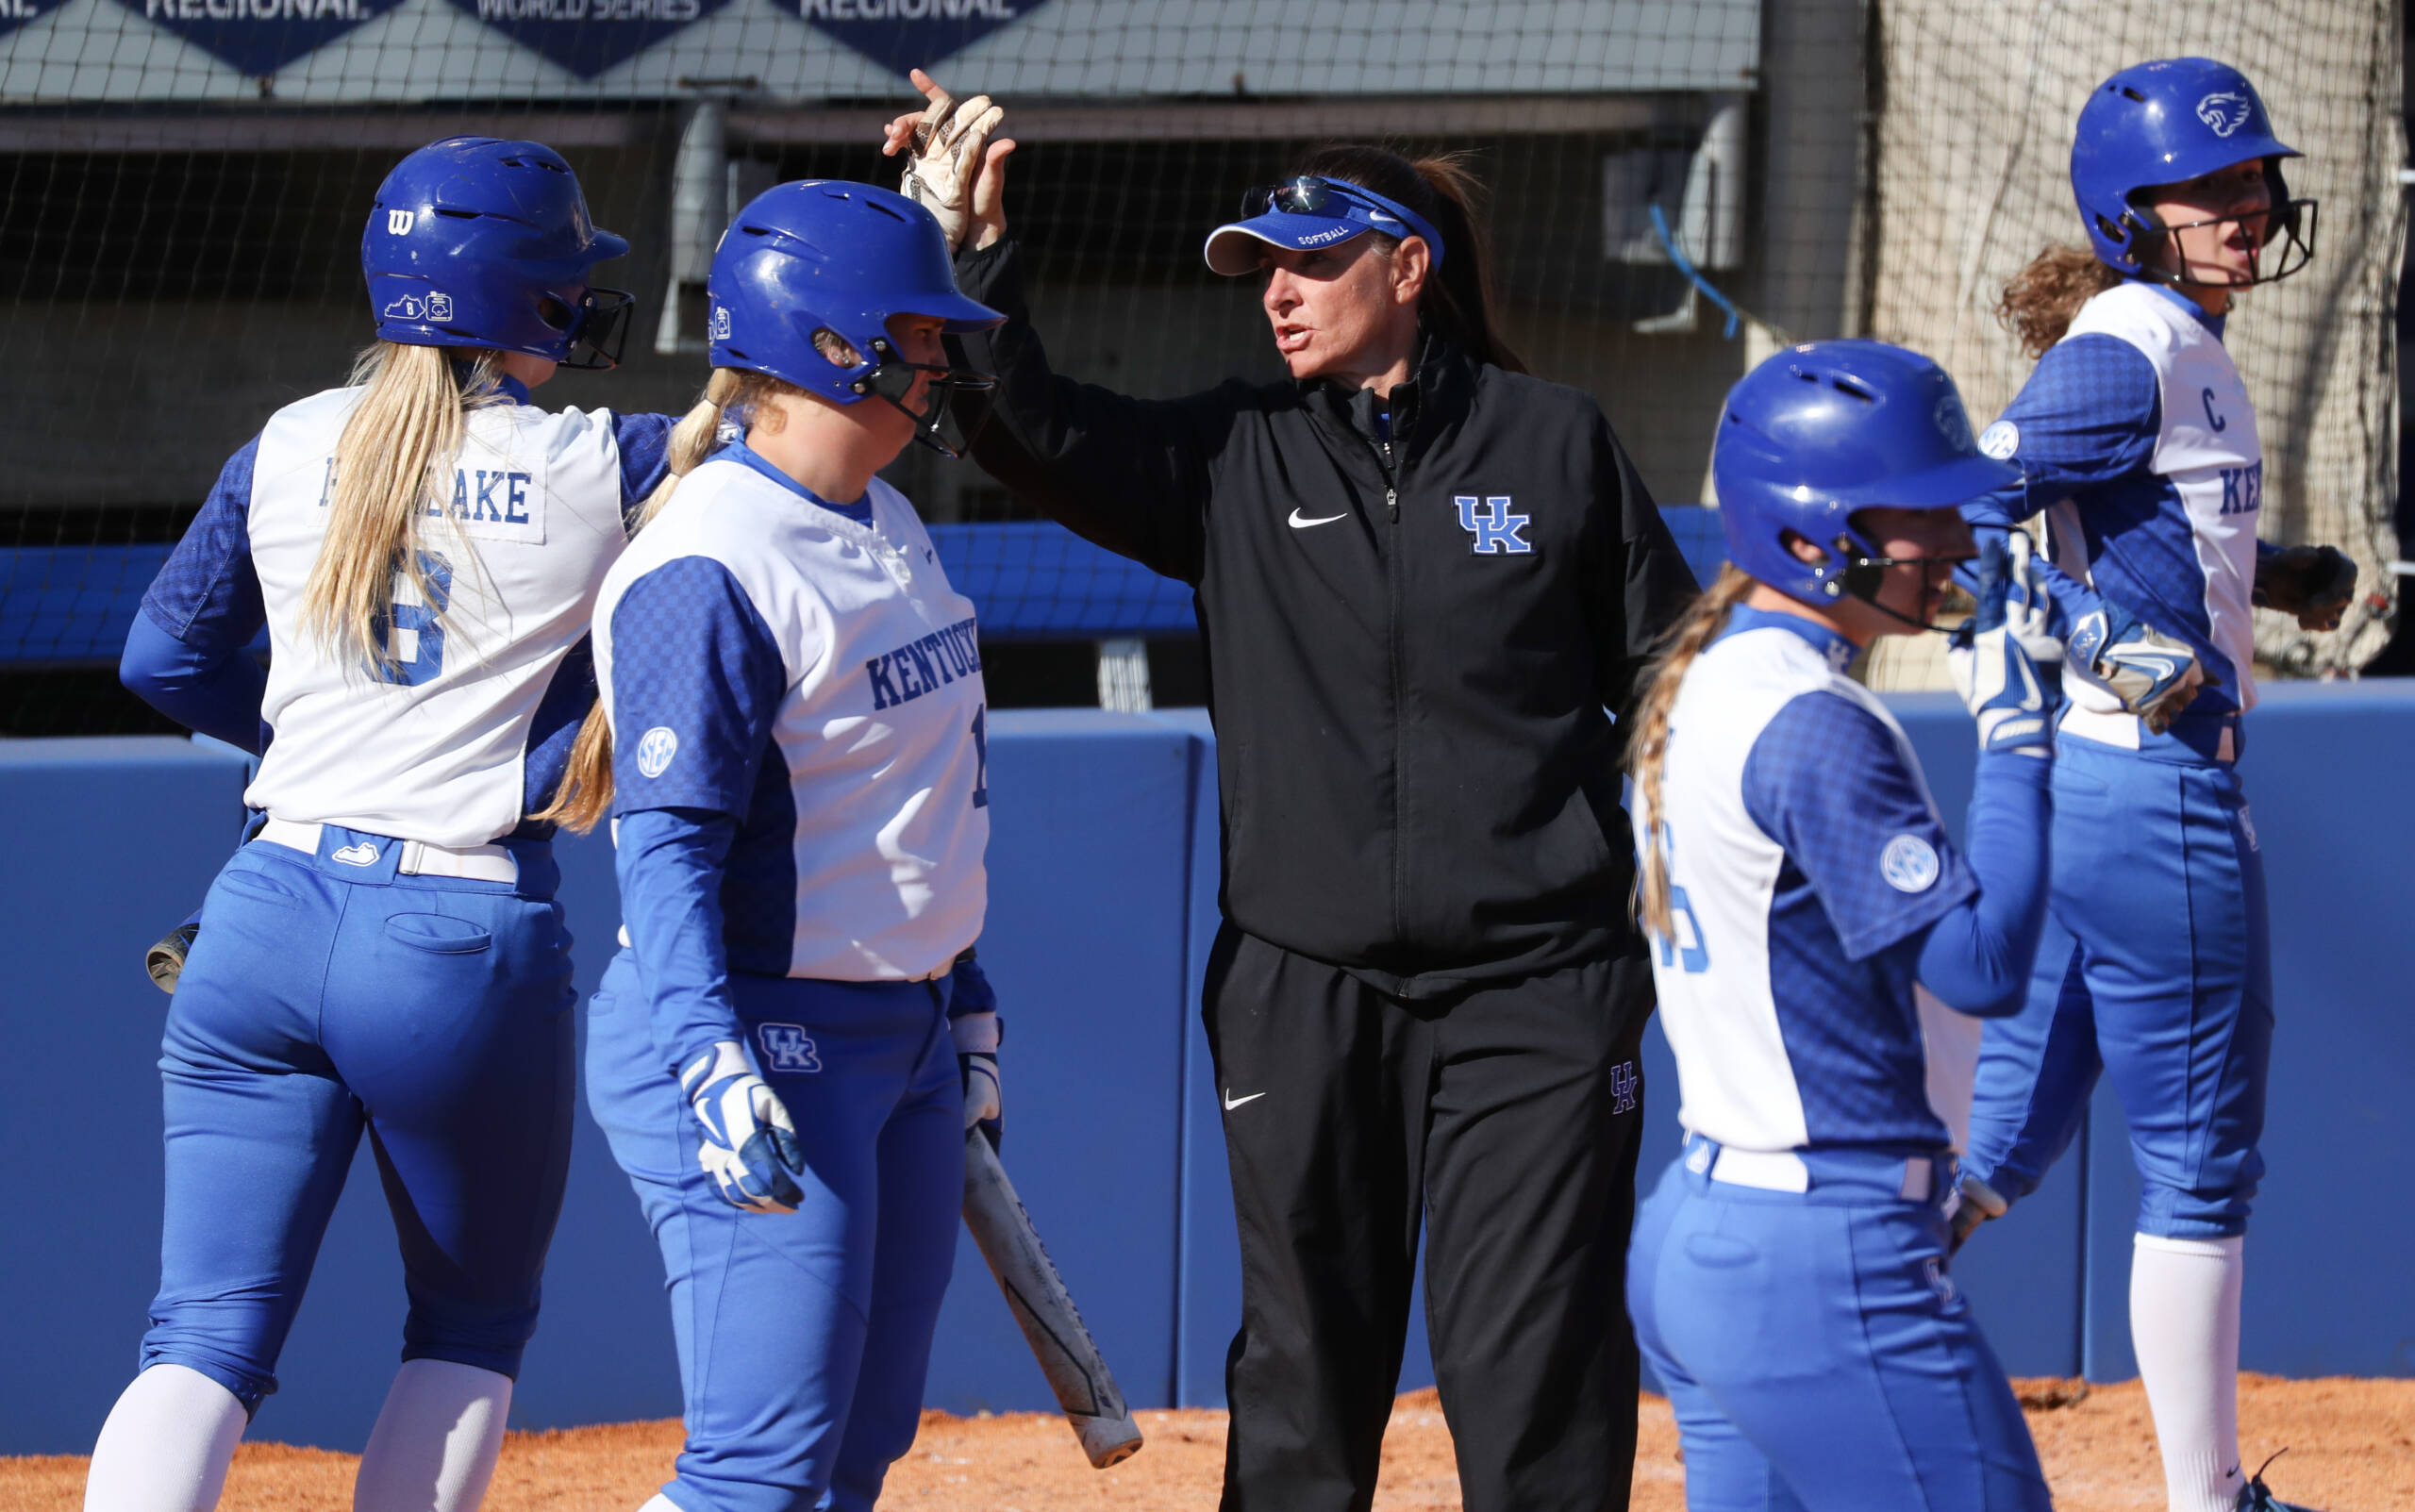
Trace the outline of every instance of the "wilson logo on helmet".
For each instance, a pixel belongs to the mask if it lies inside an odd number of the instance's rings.
[[[387,229],[391,235],[408,235],[412,228],[416,218],[415,212],[408,209],[389,209],[387,217]]]
[[[2219,137],[2226,139],[2246,124],[2253,114],[2253,104],[2244,96],[2235,92],[2222,91],[2206,95],[2195,106],[2195,115]]]

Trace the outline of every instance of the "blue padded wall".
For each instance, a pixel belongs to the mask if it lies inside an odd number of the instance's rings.
[[[1008,1166],[1135,1405],[1218,1403],[1240,1292],[1218,1095],[1197,1019],[1198,981],[1216,923],[1217,831],[1212,734],[1200,715],[1054,711],[992,716],[991,923],[982,951],[1004,999]],[[0,1391],[0,1453],[82,1452],[130,1371],[156,1271],[159,1176],[157,1046],[164,1002],[140,972],[141,950],[197,904],[235,837],[242,761],[176,739],[0,742],[0,822],[15,860],[0,872],[0,941],[15,965],[7,1006],[14,1042],[0,1108],[0,1199],[42,1219],[0,1240],[0,1285],[20,1301],[0,1324],[16,1374]],[[2381,1267],[2415,1244],[2415,1215],[2386,1200],[2409,1146],[2402,1090],[2415,1066],[2415,1022],[2403,1008],[2415,960],[2403,873],[2415,839],[2403,753],[2415,748],[2415,686],[2276,688],[2252,721],[2246,776],[2272,880],[2278,1036],[2244,1333],[2249,1368],[2290,1373],[2415,1374],[2415,1304]],[[1955,1268],[2013,1372],[2128,1375],[2126,1289],[2134,1189],[2120,1111],[2102,1088],[2082,1144],[2011,1217],[1987,1227]],[[565,1214],[513,1417],[525,1427],[672,1415],[679,1403],[658,1259],[626,1186],[582,1109]],[[389,1223],[365,1159],[340,1209],[258,1435],[356,1448],[373,1421],[397,1351],[402,1304]],[[1048,1393],[969,1241],[942,1321],[928,1400],[952,1409],[1047,1407]],[[1951,697],[1890,699],[1922,756],[1950,828],[1959,830],[1974,765],[1970,721]],[[610,956],[617,919],[608,846],[594,839],[563,843],[564,890],[584,989]],[[1646,1188],[1676,1148],[1676,1085],[1657,1031],[1646,1040]],[[1413,1323],[1404,1387],[1430,1382],[1421,1321]]]

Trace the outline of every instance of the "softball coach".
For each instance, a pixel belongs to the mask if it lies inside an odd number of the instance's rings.
[[[1350,146],[1318,152],[1208,238],[1211,268],[1263,279],[1263,307],[1291,381],[1148,403],[1054,374],[1032,325],[1001,203],[1008,141],[982,142],[996,108],[977,97],[960,108],[920,75],[934,108],[891,125],[889,151],[914,150],[908,179],[959,241],[958,284],[1008,322],[963,339],[966,364],[998,375],[997,405],[972,455],[1017,495],[1091,540],[1194,587],[1219,740],[1225,919],[1207,972],[1204,1012],[1222,1095],[1242,1254],[1244,1317],[1227,1361],[1231,1420],[1224,1507],[1367,1508],[1402,1356],[1419,1230],[1424,1224],[1432,1350],[1470,1512],[1625,1506],[1634,1440],[1635,1354],[1621,1301],[1641,1104],[1636,1048],[1653,999],[1645,949],[1627,916],[1632,869],[1613,724],[1654,640],[1696,588],[1600,408],[1587,394],[1529,376],[1497,334],[1473,181],[1458,163]]]

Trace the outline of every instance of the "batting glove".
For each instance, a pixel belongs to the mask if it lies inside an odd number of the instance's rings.
[[[1954,633],[1947,651],[1949,669],[1966,705],[1976,718],[1981,751],[2052,757],[2054,697],[2023,637],[2016,633],[2007,611],[2016,577],[2029,566],[2025,534],[2017,532],[1984,542],[1978,563],[1977,611]],[[2022,611],[2042,628],[2043,612],[2036,607],[2041,595],[2024,590]]]
[[[1965,1174],[1960,1177],[1954,1202],[1948,1212],[1951,1234],[1947,1251],[1949,1257],[1956,1254],[1983,1222],[2003,1216],[2008,1209],[2009,1203],[1986,1183],[1974,1176]]]
[[[933,85],[935,92],[913,136],[913,147],[903,174],[900,192],[929,208],[945,233],[951,252],[961,246],[972,224],[972,190],[990,138],[1003,120],[1006,111],[984,94],[959,101]]]
[[[982,1011],[963,1015],[950,1022],[959,1063],[967,1133],[979,1126],[994,1151],[1002,1144],[1002,1088],[997,1054],[1002,1041],[1003,1022],[994,1011]]]
[[[804,1198],[796,1178],[803,1171],[802,1149],[786,1107],[756,1070],[741,1042],[721,1040],[681,1072],[680,1084],[701,1130],[699,1163],[725,1201],[743,1211],[754,1213],[792,1213]]]
[[[2354,594],[2357,576],[2357,563],[2334,547],[2326,546],[2292,546],[2258,554],[2252,594],[2254,605],[2294,615],[2300,627],[2311,631],[2336,631]]]
[[[2125,711],[2138,715],[2153,732],[2161,734],[2196,695],[2206,679],[2192,647],[2151,628],[2120,607],[2107,604],[2078,618],[2067,640],[2066,672],[2112,694]]]

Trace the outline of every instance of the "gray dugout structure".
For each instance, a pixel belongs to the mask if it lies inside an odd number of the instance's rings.
[[[1719,399],[1768,330],[1737,337],[1670,257],[1672,241],[1703,278],[1787,334],[1834,335],[1850,325],[1863,122],[1864,0],[1509,0],[1481,7],[1399,0],[9,0],[0,18],[0,540],[77,540],[76,517],[131,509],[160,530],[202,497],[222,462],[278,404],[338,381],[364,335],[357,258],[359,220],[381,174],[410,147],[465,131],[531,137],[559,147],[580,171],[599,222],[629,237],[635,251],[602,273],[643,300],[623,372],[558,379],[547,402],[683,409],[702,380],[701,273],[734,205],[781,177],[890,177],[873,147],[879,121],[915,101],[903,75],[913,62],[1009,101],[1020,155],[1011,207],[1034,258],[1034,300],[1061,370],[1142,394],[1177,394],[1232,374],[1277,375],[1249,282],[1216,279],[1199,264],[1202,234],[1311,143],[1345,138],[1472,151],[1495,193],[1496,275],[1513,339],[1538,371],[1596,392],[1664,501],[1695,500]],[[936,520],[1008,519],[1013,506],[973,469],[915,454],[896,477]]]

